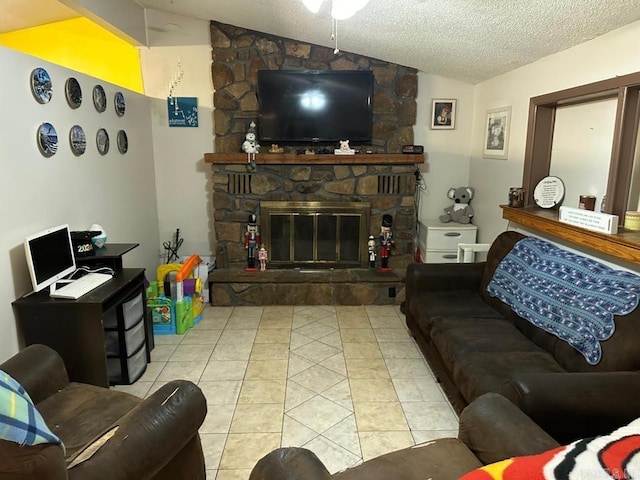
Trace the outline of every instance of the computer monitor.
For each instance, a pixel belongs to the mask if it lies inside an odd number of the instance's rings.
[[[60,225],[32,235],[26,238],[24,244],[27,263],[34,291],[37,292],[53,284],[74,272],[76,268],[73,246],[68,225]]]

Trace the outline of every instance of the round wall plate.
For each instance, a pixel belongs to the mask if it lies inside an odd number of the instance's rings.
[[[106,99],[106,95],[104,89],[101,85],[95,85],[93,89],[93,101],[95,109],[100,113],[104,112],[106,109],[107,103]]]
[[[37,137],[38,146],[43,156],[48,157],[52,156],[57,152],[58,146],[58,140],[57,133],[54,127],[49,123],[44,123],[39,126],[38,130]]]
[[[86,150],[86,136],[84,131],[82,127],[78,125],[75,125],[71,127],[69,134],[69,139],[71,147],[72,152],[77,156],[82,155]]]
[[[125,101],[124,96],[121,92],[117,92],[114,97],[114,102],[115,110],[118,116],[123,116],[125,113]]]
[[[38,67],[31,72],[31,90],[37,102],[43,104],[48,103],[52,97],[52,82],[48,73],[44,68]]]
[[[82,102],[82,91],[79,83],[75,77],[71,77],[67,79],[65,86],[65,92],[67,101],[70,107],[74,109],[78,108]]]
[[[126,132],[123,130],[119,130],[117,134],[117,142],[118,150],[119,150],[121,154],[125,154],[127,152],[128,148],[128,138]]]
[[[565,190],[563,182],[559,177],[552,176],[548,176],[539,181],[534,190],[534,200],[537,205],[542,208],[553,208],[559,205],[563,199]]]
[[[98,130],[96,137],[96,143],[98,150],[101,155],[105,155],[109,150],[109,137],[107,131],[103,128]]]

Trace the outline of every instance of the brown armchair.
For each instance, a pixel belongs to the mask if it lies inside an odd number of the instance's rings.
[[[37,479],[104,480],[183,479],[196,480],[205,479],[205,466],[198,430],[206,415],[206,401],[200,389],[189,381],[175,380],[168,383],[144,400],[120,391],[84,384],[70,383],[62,359],[54,350],[42,345],[31,345],[0,365],[0,369],[12,376],[25,388],[50,429],[64,442],[65,450],[55,444],[41,444],[33,446],[22,446],[10,441],[0,440],[0,479]],[[88,459],[70,468],[71,461],[82,453],[87,453],[91,445],[117,425],[117,431]]]

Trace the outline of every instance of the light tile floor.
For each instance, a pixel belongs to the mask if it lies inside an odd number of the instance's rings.
[[[252,467],[266,453],[281,446],[301,446],[314,451],[332,474],[387,452],[437,438],[456,435],[458,420],[405,326],[404,317],[397,306],[306,306],[212,307],[205,308],[201,321],[185,334],[156,336],[152,359],[141,379],[133,385],[114,387],[142,397],[148,396],[167,381],[178,378],[188,379],[198,384],[207,398],[208,413],[200,431],[209,480],[246,480]]]

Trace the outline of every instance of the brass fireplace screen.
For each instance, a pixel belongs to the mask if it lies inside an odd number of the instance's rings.
[[[273,267],[363,267],[367,265],[367,245],[370,216],[370,204],[366,202],[279,202],[269,201],[260,203],[261,238],[268,252],[269,265]]]

